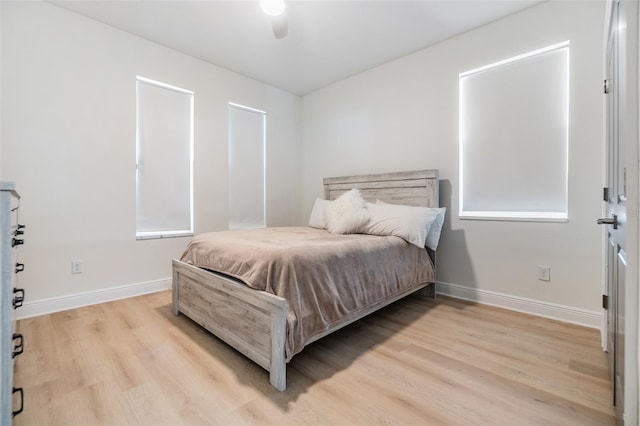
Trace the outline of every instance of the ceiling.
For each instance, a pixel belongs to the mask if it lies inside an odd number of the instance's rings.
[[[258,0],[125,0],[49,0],[53,3],[99,21],[238,73],[299,95],[303,95],[350,76],[429,46],[541,2],[541,0],[444,0],[384,1],[376,0],[358,1],[336,0],[287,0],[288,36],[279,40],[274,37],[269,17],[262,13]]]

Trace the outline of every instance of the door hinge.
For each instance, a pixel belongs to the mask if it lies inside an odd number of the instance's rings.
[[[608,309],[608,295],[602,295],[602,308],[604,309]]]
[[[604,94],[608,94],[609,92],[609,86],[608,81],[606,78],[603,82],[603,90]]]
[[[605,202],[609,200],[609,189],[608,187],[604,187],[603,190],[603,201],[605,201]]]

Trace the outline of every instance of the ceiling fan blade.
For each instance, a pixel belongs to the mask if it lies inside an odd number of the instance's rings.
[[[287,14],[283,14],[278,16],[272,16],[271,19],[274,34],[277,39],[281,39],[288,35],[288,21],[286,15]]]

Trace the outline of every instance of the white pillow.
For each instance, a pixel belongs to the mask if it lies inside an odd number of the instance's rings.
[[[425,244],[427,247],[435,251],[437,248],[441,234],[442,227],[444,223],[445,215],[446,211],[446,207],[437,208],[419,207],[436,213],[436,218],[429,228]],[[377,205],[395,205],[380,200],[376,200]]]
[[[372,218],[363,231],[368,234],[385,236],[390,235],[399,237],[410,243],[424,249],[428,233],[432,223],[436,220],[437,214],[424,207],[418,207],[380,203],[368,207]]]
[[[438,212],[437,217],[431,227],[427,236],[426,245],[429,248],[435,251],[439,243],[441,232],[444,222],[446,210],[446,207],[442,207],[440,208],[435,208],[431,209]]]
[[[342,234],[359,233],[362,227],[367,224],[370,219],[370,215],[365,201],[358,190],[354,188],[338,197],[325,208],[324,213],[328,231],[335,234]]]
[[[329,200],[327,200],[316,198],[309,220],[309,227],[312,227],[322,229],[326,229],[327,227],[325,216],[325,211],[326,207],[333,203]]]

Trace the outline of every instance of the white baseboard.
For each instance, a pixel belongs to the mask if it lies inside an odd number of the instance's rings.
[[[601,312],[589,311],[557,304],[508,295],[490,291],[471,288],[449,283],[437,282],[436,289],[437,294],[443,295],[525,313],[557,320],[580,325],[600,330],[602,326],[602,318],[603,316]]]
[[[24,305],[16,311],[16,318],[21,319],[72,309],[85,306],[117,300],[170,289],[172,284],[171,277],[166,279],[137,283],[104,289],[70,295],[32,301],[25,301]]]
[[[544,317],[585,326],[590,328],[601,329],[603,315],[598,312],[583,310],[571,307],[488,291],[471,288],[444,282],[437,282],[436,290],[438,294]],[[17,319],[27,318],[130,297],[171,289],[171,278],[126,285],[71,295],[25,302],[21,308],[16,311]]]

